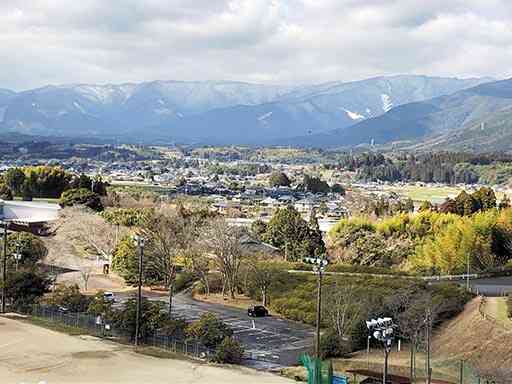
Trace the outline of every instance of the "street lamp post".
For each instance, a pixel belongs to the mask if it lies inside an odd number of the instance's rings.
[[[388,370],[388,361],[389,355],[394,338],[396,325],[394,324],[392,319],[388,317],[383,318],[373,319],[366,321],[366,326],[375,339],[382,342],[384,346],[385,358],[383,376],[383,384],[387,384]]]
[[[367,340],[367,368],[369,371],[370,367],[370,347],[371,335],[368,335]]]
[[[7,253],[8,229],[8,225],[7,221],[3,221],[3,249],[2,272],[2,282],[3,282],[2,286],[1,297],[2,301],[1,308],[1,313],[6,313],[6,288],[7,266]]]
[[[317,301],[316,324],[316,342],[315,347],[316,357],[320,359],[320,338],[321,316],[321,311],[322,289],[322,279],[324,270],[329,261],[321,257],[307,257],[303,259],[303,263],[314,264],[313,271],[317,274],[318,278],[317,283]]]
[[[145,240],[142,236],[134,235],[133,239],[139,249],[139,258],[138,281],[138,293],[137,298],[136,319],[135,338],[134,343],[137,347],[139,338],[140,328],[141,313],[142,295],[142,285],[143,263],[143,256]]]
[[[13,255],[13,256],[15,260],[15,270],[17,273],[19,263],[21,260],[22,259],[21,244],[19,240],[19,236],[18,235],[18,240],[16,244],[16,251]]]

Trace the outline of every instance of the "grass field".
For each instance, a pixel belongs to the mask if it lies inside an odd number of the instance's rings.
[[[389,192],[395,192],[405,197],[410,198],[415,202],[419,202],[427,200],[433,203],[441,203],[448,197],[453,198],[459,194],[463,190],[457,187],[445,186],[425,186],[408,185],[404,186],[394,186],[386,187],[385,190]]]
[[[454,198],[464,189],[456,186],[423,186],[417,185],[393,186],[384,186],[384,190],[388,192],[394,192],[400,195],[411,199],[415,202],[429,201],[438,204],[443,202],[447,198]],[[503,197],[503,193],[497,192],[496,196],[499,202]],[[463,190],[469,193],[475,192],[472,188],[468,187]]]

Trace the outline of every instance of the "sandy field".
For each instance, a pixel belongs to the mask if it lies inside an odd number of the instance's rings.
[[[236,384],[255,384],[292,383],[290,380],[274,375],[237,367],[227,368],[186,360],[157,358],[135,353],[130,347],[96,339],[88,336],[70,336],[10,318],[0,317],[0,384],[41,384],[105,383],[140,384],[165,383],[180,384],[209,383]]]

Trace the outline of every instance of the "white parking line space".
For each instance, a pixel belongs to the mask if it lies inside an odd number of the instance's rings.
[[[256,359],[253,363],[263,366],[275,367],[281,364],[293,364],[299,353],[312,347],[315,333],[313,329],[291,323],[283,319],[274,317],[266,318],[249,318],[245,312],[219,306],[193,302],[186,298],[177,296],[173,302],[172,312],[174,316],[184,319],[188,322],[198,320],[206,313],[213,313],[231,328],[236,338],[244,345],[246,352]],[[165,302],[166,298],[154,298]],[[258,360],[261,356],[262,360]]]

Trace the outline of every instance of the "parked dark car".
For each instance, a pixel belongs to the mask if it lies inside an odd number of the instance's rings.
[[[269,313],[267,309],[264,306],[258,305],[254,306],[252,306],[248,308],[248,316],[253,317],[264,317],[269,315]]]

